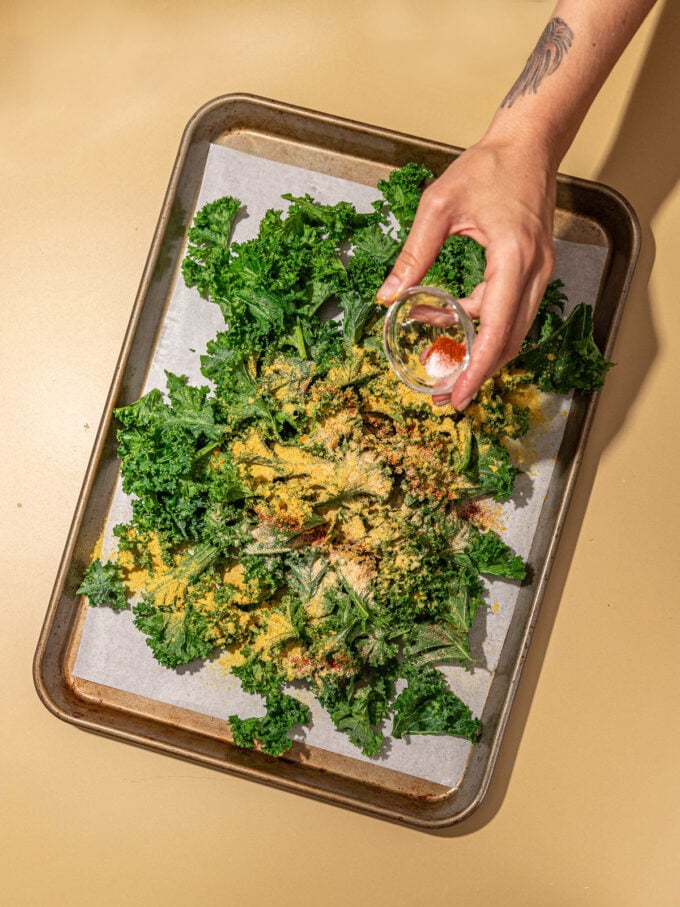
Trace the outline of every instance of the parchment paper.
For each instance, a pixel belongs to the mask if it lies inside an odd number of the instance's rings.
[[[264,714],[261,697],[243,693],[237,680],[216,662],[189,665],[174,671],[163,667],[154,660],[143,634],[134,627],[130,611],[118,613],[106,608],[89,608],[74,667],[77,677],[222,719],[234,713],[247,717]],[[209,150],[197,207],[225,195],[234,195],[247,206],[247,216],[236,224],[234,237],[238,242],[256,236],[262,215],[271,207],[285,210],[288,203],[281,199],[282,193],[309,194],[320,203],[353,202],[359,211],[368,211],[378,192],[373,188],[214,145]],[[334,728],[328,716],[307,688],[293,685],[286,690],[310,706],[312,725],[295,731],[294,738],[309,745],[387,767],[452,788],[459,786],[472,744],[456,737],[415,735],[409,739],[388,740],[379,757],[368,759]],[[500,506],[495,520],[503,525],[502,538],[523,558],[528,556],[570,407],[570,398],[553,397],[541,425],[523,441],[525,473],[518,476],[512,498]],[[200,357],[208,340],[225,327],[219,307],[202,300],[196,291],[187,289],[178,273],[166,318],[153,354],[145,391],[155,387],[165,391],[165,370],[187,375],[192,384],[207,385],[200,371]],[[441,666],[452,688],[477,715],[481,715],[511,620],[519,585],[509,581],[487,581],[487,613],[478,612],[473,633],[483,628],[480,663],[470,672],[451,666]],[[583,301],[595,304],[607,252],[604,247],[557,241],[555,276],[563,280],[571,307]],[[131,518],[131,509],[119,481],[104,533],[103,558],[113,553],[112,527]]]

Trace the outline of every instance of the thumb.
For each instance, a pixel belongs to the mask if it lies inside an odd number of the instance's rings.
[[[389,304],[406,289],[420,283],[434,261],[449,234],[443,224],[438,224],[421,214],[421,209],[419,209],[410,233],[390,273],[376,294],[378,301]]]

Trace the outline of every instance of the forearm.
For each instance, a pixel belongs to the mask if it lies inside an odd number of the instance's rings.
[[[467,235],[481,244],[487,253],[484,279],[464,302],[469,314],[479,318],[479,330],[469,365],[449,396],[434,402],[449,402],[463,410],[484,381],[517,353],[534,319],[554,265],[553,228],[557,170],[594,99],[623,50],[653,5],[655,0],[559,0],[551,18],[520,76],[502,101],[486,134],[451,164],[423,194],[411,232],[391,272],[378,293],[378,298],[388,303],[407,287],[420,283],[449,235]]]
[[[485,136],[496,141],[530,141],[549,158],[551,165],[556,169],[572,142],[590,106],[619,57],[654,4],[655,0],[559,0],[548,23],[523,71],[503,100]]]

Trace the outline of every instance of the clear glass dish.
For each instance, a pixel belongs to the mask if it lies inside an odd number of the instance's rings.
[[[402,382],[412,389],[433,395],[450,393],[468,363],[476,335],[472,321],[458,301],[447,292],[436,287],[416,286],[404,291],[390,306],[385,316],[383,337],[386,354],[392,368]]]

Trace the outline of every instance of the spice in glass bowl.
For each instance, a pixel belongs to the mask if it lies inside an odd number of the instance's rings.
[[[471,320],[459,302],[446,292],[436,287],[417,286],[407,290],[396,299],[387,312],[384,325],[384,345],[388,361],[399,378],[410,388],[429,394],[449,393],[468,364],[471,350],[476,334]]]

